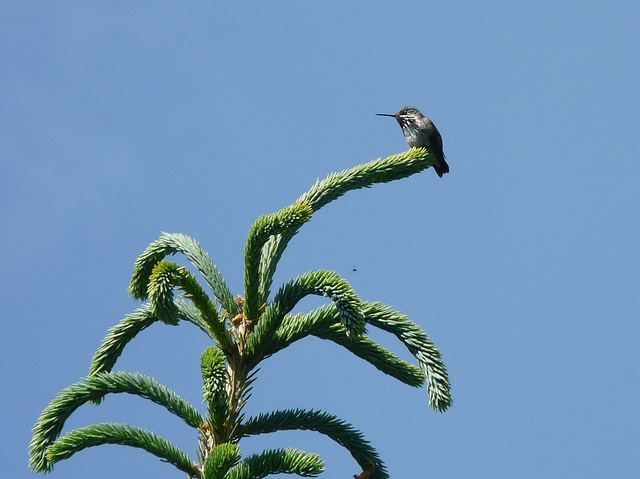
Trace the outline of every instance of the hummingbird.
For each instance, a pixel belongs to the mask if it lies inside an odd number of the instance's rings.
[[[386,116],[395,118],[402,129],[404,135],[409,147],[423,147],[430,150],[434,154],[436,161],[433,167],[440,178],[449,171],[449,165],[445,162],[445,157],[442,138],[438,130],[432,121],[421,113],[417,108],[410,106],[406,106],[395,114],[376,114],[379,116]]]

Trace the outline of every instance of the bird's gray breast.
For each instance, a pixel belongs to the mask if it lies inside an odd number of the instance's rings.
[[[429,147],[428,142],[426,136],[423,131],[419,129],[416,125],[408,125],[403,127],[403,131],[405,138],[407,142],[410,147]]]

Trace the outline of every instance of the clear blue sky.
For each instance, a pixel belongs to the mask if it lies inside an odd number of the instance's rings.
[[[0,88],[1,298],[3,314],[0,350],[2,465],[7,478],[35,477],[27,468],[30,431],[40,412],[59,391],[87,374],[89,361],[108,329],[137,306],[125,293],[135,258],[164,231],[184,233],[199,239],[236,293],[242,293],[243,247],[249,227],[258,216],[284,208],[326,174],[407,149],[400,130],[393,120],[374,116],[414,104],[437,123],[452,172],[440,180],[431,169],[406,180],[351,193],[320,211],[291,243],[275,283],[312,269],[332,269],[348,278],[362,299],[382,301],[402,311],[424,328],[442,351],[453,383],[454,405],[445,415],[428,409],[426,390],[405,387],[330,343],[310,339],[265,362],[247,413],[294,407],[316,408],[334,413],[361,429],[381,454],[394,478],[453,477],[495,478],[640,477],[640,263],[639,238],[640,4],[636,1],[515,2],[252,2],[242,7],[220,2],[5,2],[0,8]],[[199,355],[209,343],[195,327],[155,325],[130,345],[117,367],[151,375],[197,405],[200,401]],[[51,478],[182,477],[175,469],[140,451],[118,446],[87,449],[55,467]],[[195,457],[194,433],[156,405],[118,395],[98,407],[84,406],[68,422],[67,429],[104,421],[127,422],[156,431]],[[298,447],[320,453],[327,460],[326,478],[350,478],[359,470],[345,451],[324,437],[304,432],[274,435],[241,443],[246,454],[268,447]],[[379,334],[375,337],[407,358],[400,344]],[[309,310],[319,303],[307,300],[298,310]]]

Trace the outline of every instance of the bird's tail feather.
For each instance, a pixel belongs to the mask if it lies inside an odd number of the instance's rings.
[[[449,173],[449,166],[445,160],[444,159],[440,159],[437,163],[433,165],[433,168],[439,177],[443,177],[444,173]]]

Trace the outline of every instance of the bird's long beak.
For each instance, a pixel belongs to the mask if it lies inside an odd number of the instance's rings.
[[[396,115],[394,114],[376,114],[377,116],[381,116],[394,117],[394,119]]]

